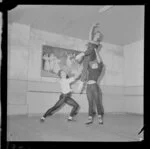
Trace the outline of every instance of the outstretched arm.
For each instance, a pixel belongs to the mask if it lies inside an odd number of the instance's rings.
[[[77,73],[76,75],[75,73],[75,76],[68,79],[69,83],[73,84],[74,83],[81,77],[81,73]]]

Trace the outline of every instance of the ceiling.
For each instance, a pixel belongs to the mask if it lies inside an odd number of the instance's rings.
[[[104,35],[104,42],[106,42],[119,45],[123,45],[131,43],[144,38],[144,6],[136,5],[124,5],[120,6],[118,5],[112,7],[106,11],[99,13],[99,9],[104,7],[104,5],[76,5],[78,6],[72,5],[31,5],[29,6],[21,5],[8,12],[8,23],[18,22],[18,23],[30,25],[34,28],[46,31],[65,35],[87,40],[90,28],[92,24],[96,22],[100,22],[101,31]]]

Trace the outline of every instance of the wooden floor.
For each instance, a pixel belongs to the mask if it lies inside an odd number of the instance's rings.
[[[143,126],[143,116],[139,115],[131,114],[105,114],[104,119],[104,123],[103,125],[99,125],[97,120],[96,118],[94,122],[91,126],[86,126],[85,123],[87,119],[87,114],[81,113],[80,112],[77,118],[77,121],[73,122],[67,122],[66,117],[67,119],[67,115],[57,113],[51,117],[48,117],[44,123],[39,122],[40,116],[15,116],[8,116],[7,125],[8,123],[7,130],[7,135],[8,141],[101,141],[106,142],[115,141],[119,142],[130,141],[138,141],[140,136],[137,135],[140,130]]]

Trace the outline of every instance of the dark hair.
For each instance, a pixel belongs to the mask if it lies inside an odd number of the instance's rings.
[[[62,71],[66,73],[66,78],[69,78],[69,75],[63,70],[59,70],[58,75],[61,79],[61,73]]]
[[[97,40],[97,42],[99,42],[103,40],[104,35],[99,31],[98,31],[94,33],[93,38],[94,40],[94,37],[98,32],[100,36],[99,37]]]

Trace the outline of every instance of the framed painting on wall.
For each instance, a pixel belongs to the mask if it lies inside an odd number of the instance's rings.
[[[82,63],[79,64],[75,59],[76,55],[80,53],[80,51],[70,49],[66,49],[58,47],[54,47],[47,45],[43,45],[42,48],[42,54],[41,58],[42,62],[41,71],[41,77],[50,77],[57,78],[59,70],[65,70],[69,76],[73,76],[74,74],[79,72],[83,68]]]

